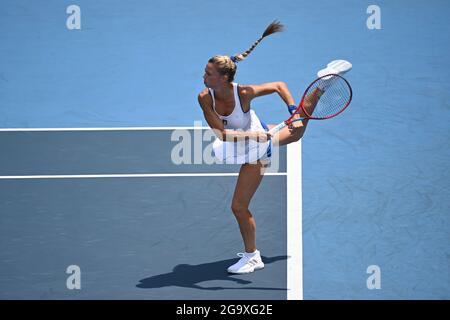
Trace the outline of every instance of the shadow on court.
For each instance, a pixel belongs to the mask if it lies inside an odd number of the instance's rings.
[[[226,269],[238,260],[234,259],[228,259],[214,262],[196,265],[180,264],[174,267],[172,272],[164,274],[157,275],[140,280],[136,287],[145,289],[166,287],[173,286],[205,290],[245,289],[272,290],[287,290],[287,288],[252,287],[244,287],[240,288],[232,287],[222,287],[218,286],[212,287],[204,287],[197,284],[206,281],[221,280],[232,281],[238,284],[246,285],[252,283],[252,281],[232,277],[240,275],[234,275],[227,273]],[[281,260],[287,260],[288,256],[283,256],[267,257],[263,256],[263,260],[266,265]],[[265,271],[256,271],[260,273]]]

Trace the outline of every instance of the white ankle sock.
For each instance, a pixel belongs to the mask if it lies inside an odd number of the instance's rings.
[[[255,256],[258,252],[258,250],[255,250],[255,251],[251,253],[245,252],[245,256],[251,258]]]

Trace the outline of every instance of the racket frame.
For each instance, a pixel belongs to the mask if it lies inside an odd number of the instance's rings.
[[[294,122],[301,121],[306,119],[317,120],[324,120],[336,117],[338,115],[344,111],[348,106],[351,103],[353,95],[352,88],[348,81],[343,77],[337,74],[326,74],[316,79],[312,82],[310,84],[305,90],[303,94],[302,98],[297,108],[288,119],[282,122],[268,131],[273,134],[279,131],[290,124]],[[307,95],[309,90],[315,83],[324,78],[331,76],[336,76],[340,78],[345,81],[350,92],[348,100],[344,107],[341,108],[340,111],[332,115],[325,117],[311,117],[305,109],[303,105],[305,98]],[[305,113],[306,117],[302,117],[295,119],[294,118],[299,112],[301,109]]]

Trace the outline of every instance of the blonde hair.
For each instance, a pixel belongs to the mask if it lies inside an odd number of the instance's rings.
[[[235,73],[237,68],[236,63],[244,60],[265,37],[270,35],[274,33],[283,31],[284,27],[281,23],[277,21],[273,21],[265,30],[261,37],[257,40],[254,43],[249,49],[242,53],[231,57],[223,55],[217,55],[211,58],[208,62],[214,64],[220,74],[228,76],[228,81],[231,82],[234,80]]]

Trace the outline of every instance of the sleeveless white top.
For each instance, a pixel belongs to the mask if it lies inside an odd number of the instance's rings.
[[[250,111],[246,112],[243,111],[240,100],[238,90],[238,83],[232,83],[233,87],[235,106],[231,114],[224,116],[220,114],[216,111],[215,102],[214,89],[208,88],[210,94],[212,98],[213,104],[213,108],[215,112],[222,121],[224,125],[225,129],[239,130],[240,129],[245,131],[249,129],[250,120]]]
[[[270,151],[271,141],[260,142],[250,139],[246,141],[233,142],[229,141],[222,141],[216,137],[213,147],[214,154],[219,163],[235,164],[254,163],[258,160],[267,159],[270,157]],[[227,116],[223,116],[216,111],[215,104],[214,89],[208,88],[210,94],[212,98],[213,108],[218,117],[222,120],[225,129],[244,131],[260,131],[264,132],[265,130],[260,120],[254,111],[250,109],[247,113],[243,111],[239,96],[237,83],[232,83],[233,87],[235,106],[231,114]]]

